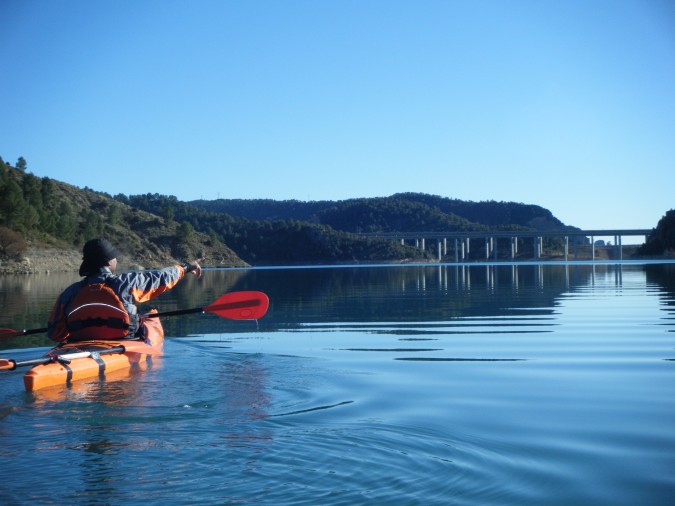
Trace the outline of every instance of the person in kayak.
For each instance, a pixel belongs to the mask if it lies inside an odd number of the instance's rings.
[[[162,269],[114,274],[117,266],[118,251],[105,239],[99,238],[88,241],[83,247],[83,260],[78,273],[85,278],[66,288],[57,298],[49,318],[47,336],[56,342],[77,342],[82,340],[115,339],[143,339],[143,326],[135,302],[146,302],[171,289],[188,273],[201,277],[200,259]]]

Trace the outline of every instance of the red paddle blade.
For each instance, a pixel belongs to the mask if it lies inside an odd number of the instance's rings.
[[[25,333],[21,331],[17,331],[13,329],[5,328],[0,328],[0,339],[4,338],[8,338],[20,336],[24,334]]]
[[[221,317],[236,320],[245,320],[258,319],[265,315],[269,306],[269,300],[266,294],[256,291],[240,291],[226,294],[222,296],[211,304],[203,308],[203,311],[213,313]]]

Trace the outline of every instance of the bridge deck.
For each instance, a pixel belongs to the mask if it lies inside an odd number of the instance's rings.
[[[537,231],[463,231],[441,232],[422,231],[420,232],[395,232],[361,233],[355,235],[378,238],[399,239],[416,239],[420,238],[431,239],[458,238],[515,238],[556,237],[577,237],[581,236],[586,237],[591,236],[595,237],[624,236],[648,236],[653,231],[650,229],[593,229],[591,230],[559,230]]]

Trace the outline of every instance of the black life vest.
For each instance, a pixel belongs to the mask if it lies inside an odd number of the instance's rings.
[[[120,298],[111,287],[104,283],[87,284],[84,279],[80,289],[67,308],[66,319],[66,327],[70,334],[67,340],[72,341],[110,339],[122,339],[128,336],[131,325],[131,319]]]

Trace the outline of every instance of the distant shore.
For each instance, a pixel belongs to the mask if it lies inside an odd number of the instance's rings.
[[[21,260],[0,260],[0,275],[23,274],[37,274],[55,272],[77,272],[81,262],[81,252],[76,250],[48,249],[33,248],[28,250]],[[624,246],[621,260],[644,261],[663,260],[675,260],[675,255],[639,256],[635,254],[637,246]],[[616,261],[620,259],[614,257],[616,253],[615,248],[608,246],[596,246],[595,261]],[[592,261],[591,253],[584,252],[575,257],[571,252],[568,256],[568,261],[572,263],[576,261]],[[563,255],[558,254],[554,255],[545,255],[539,260],[543,262],[552,261],[557,262],[566,260]],[[130,261],[120,263],[120,269],[143,269],[144,267],[138,263]],[[532,262],[532,258],[517,258],[513,261]],[[468,264],[485,261],[480,259],[473,259],[466,262]],[[391,265],[401,265],[407,262],[391,262]],[[501,261],[509,262],[508,258],[495,261],[497,264]],[[423,262],[433,266],[434,261]],[[448,263],[446,258],[443,263]],[[384,266],[389,263],[383,262]],[[341,267],[346,264],[340,263]]]

